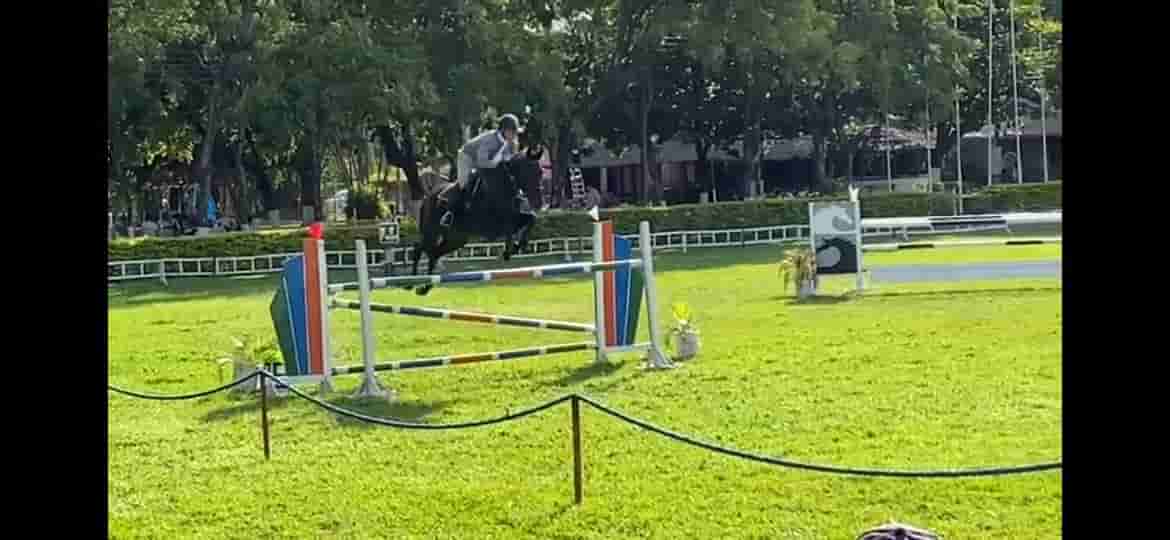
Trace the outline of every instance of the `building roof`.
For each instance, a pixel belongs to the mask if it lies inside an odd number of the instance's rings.
[[[1020,132],[1022,136],[1034,136],[1039,137],[1042,133],[1046,133],[1050,137],[1057,137],[1062,136],[1062,115],[1058,113],[1046,118],[1043,125],[1040,118],[1034,118],[1022,119],[1021,123],[1022,125]],[[969,132],[964,134],[962,138],[986,138],[993,132],[993,128],[989,126],[984,126],[978,131]],[[1014,136],[1017,131],[1013,128],[1009,128],[1001,131],[1001,136]]]
[[[599,143],[591,142],[584,146],[580,166],[584,168],[595,167],[611,167],[635,165],[640,163],[640,147],[636,145],[631,146],[616,156]],[[806,158],[812,155],[812,137],[805,136],[792,139],[777,139],[764,156],[765,160],[783,161],[795,158]],[[681,163],[697,161],[698,157],[693,143],[671,139],[657,146],[657,162],[662,163]],[[729,149],[711,148],[708,153],[708,159],[714,161],[741,161],[742,141],[735,141]]]

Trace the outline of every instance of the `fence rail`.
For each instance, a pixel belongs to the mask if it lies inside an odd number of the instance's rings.
[[[120,281],[169,277],[225,276],[271,273],[279,272],[284,261],[300,253],[293,253],[229,257],[179,258],[107,262],[108,281]],[[781,225],[777,226],[711,230],[697,230],[658,232],[651,235],[654,249],[680,249],[685,252],[690,248],[728,247],[766,244],[808,239],[809,225]],[[514,255],[515,259],[555,256],[591,255],[592,251],[592,236],[533,239],[523,252]],[[470,244],[443,259],[455,262],[488,261],[499,259],[506,245],[502,242]],[[410,262],[413,247],[399,246],[388,249],[367,251],[368,264],[375,266],[384,264],[388,254],[395,265]],[[326,264],[329,269],[356,269],[356,252],[352,250],[326,252]],[[632,241],[633,247],[640,248],[637,234],[621,235]]]
[[[170,277],[224,276],[278,273],[284,261],[300,253],[285,253],[253,256],[155,259],[149,260],[107,262],[109,282]],[[804,224],[744,228],[655,232],[651,234],[654,249],[680,250],[685,254],[689,248],[737,247],[808,240],[809,226]],[[592,251],[592,236],[533,239],[523,252],[513,255],[517,258],[557,256],[590,255]],[[986,225],[976,224],[939,230],[928,226],[924,228],[881,224],[867,227],[863,221],[863,236],[905,235],[973,232],[1006,229],[1001,225]],[[444,259],[454,262],[489,261],[498,259],[504,251],[504,242],[469,244]],[[384,265],[387,255],[395,265],[409,262],[413,248],[408,246],[400,246],[387,249],[373,249],[366,252],[371,266]],[[356,269],[356,253],[352,250],[326,252],[326,264],[329,269]],[[621,235],[630,240],[633,247],[640,248],[637,234]]]

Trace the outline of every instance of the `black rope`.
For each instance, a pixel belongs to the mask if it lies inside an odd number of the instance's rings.
[[[540,412],[573,399],[580,399],[598,410],[615,418],[677,441],[710,451],[766,464],[818,472],[875,477],[930,478],[949,478],[991,476],[1039,472],[1064,468],[1061,461],[1027,465],[945,470],[921,470],[917,471],[846,467],[805,463],[752,453],[716,445],[665,429],[617,411],[587,397],[574,394],[566,395],[548,402],[492,419],[446,424],[427,424],[394,420],[371,416],[337,406],[309,395],[279,379],[266,371],[261,370],[224,385],[206,391],[181,395],[151,395],[119,388],[111,384],[107,385],[109,390],[134,397],[155,400],[181,400],[198,398],[226,390],[260,376],[273,379],[275,386],[288,389],[293,394],[335,414],[364,422],[390,427],[406,429],[440,430],[479,427],[512,421]]]
[[[133,397],[154,400],[181,400],[192,399],[202,397],[223,391],[237,385],[248,381],[261,375],[258,371],[234,381],[218,387],[205,391],[190,394],[176,395],[152,395],[119,388],[111,384],[107,385],[109,390]]]
[[[320,400],[274,378],[276,386],[286,388],[299,397],[317,405],[336,414],[369,423],[390,427],[409,429],[438,430],[479,427],[516,420],[550,408],[570,400],[573,396],[567,395],[533,407],[492,419],[446,424],[428,424],[412,422],[407,422],[366,415]]]
[[[647,430],[684,443],[711,451],[767,464],[819,472],[876,477],[939,478],[974,477],[1029,473],[1062,468],[1062,462],[1058,462],[1016,466],[979,468],[951,470],[933,470],[911,471],[845,467],[804,463],[746,452],[705,442],[659,427],[609,408],[585,396],[576,396],[581,400],[609,415]]]

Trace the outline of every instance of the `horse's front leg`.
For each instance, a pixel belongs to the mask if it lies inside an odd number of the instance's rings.
[[[432,283],[429,282],[415,287],[415,292],[420,296],[426,296],[433,287]],[[430,276],[435,274],[435,268],[439,261],[440,257],[429,257],[427,268],[427,275]]]
[[[418,267],[424,251],[423,249],[423,245],[421,242],[415,244],[412,256],[412,264],[411,275],[413,276],[418,275]],[[415,286],[411,285],[404,285],[402,288],[409,290],[415,289]]]
[[[516,251],[514,242],[513,241],[513,235],[509,233],[504,236],[505,249],[502,255],[502,260],[509,261],[513,255]]]
[[[533,224],[529,222],[521,228],[518,234],[519,238],[517,242],[517,251],[523,251],[527,247],[529,239],[529,235]]]

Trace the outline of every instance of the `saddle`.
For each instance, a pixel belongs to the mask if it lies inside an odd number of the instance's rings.
[[[486,205],[497,206],[490,201],[485,200],[488,194],[484,184],[486,180],[480,171],[473,171],[470,177],[466,188],[461,189],[457,182],[451,182],[441,188],[438,195],[439,200],[444,203],[444,209],[449,211],[461,218],[473,205],[488,206]],[[522,201],[527,201],[521,189],[512,199],[510,207],[514,210],[519,206],[523,206]]]

